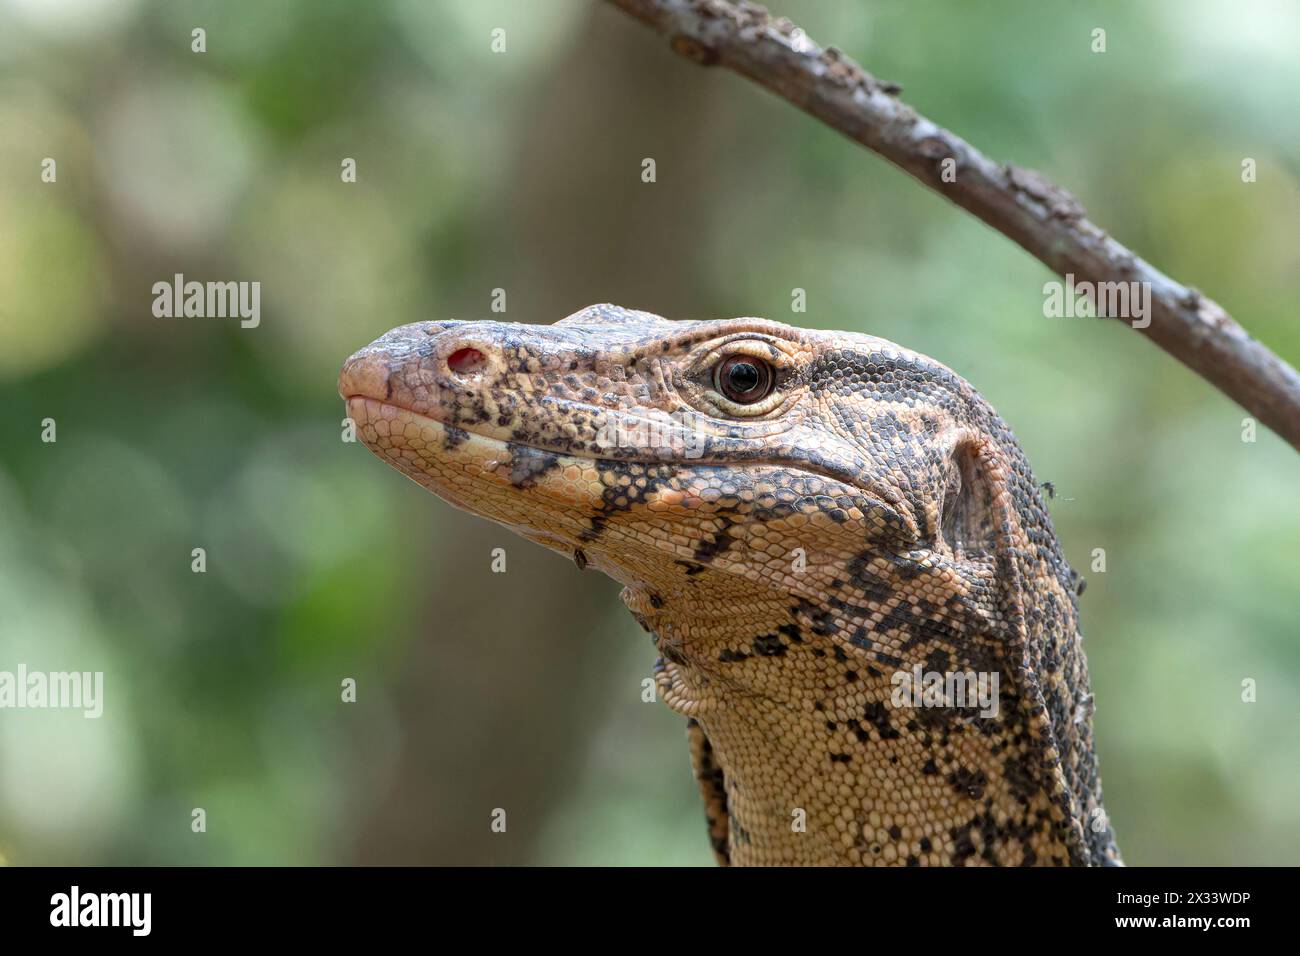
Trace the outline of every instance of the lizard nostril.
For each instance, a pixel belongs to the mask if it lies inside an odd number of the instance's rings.
[[[452,373],[460,375],[473,373],[480,370],[485,362],[485,356],[478,349],[466,347],[458,349],[450,354],[447,359],[447,366]]]

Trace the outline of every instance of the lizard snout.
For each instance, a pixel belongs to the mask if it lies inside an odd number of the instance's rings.
[[[391,395],[391,367],[387,353],[368,347],[357,352],[346,360],[340,373],[338,389],[340,396],[346,399],[363,397],[385,402]]]
[[[474,323],[450,320],[444,321],[417,323],[393,329],[349,357],[344,363],[339,376],[338,391],[344,399],[359,397],[385,402],[396,400],[405,406],[413,388],[430,387],[448,379],[460,381],[481,370],[487,364],[483,346],[475,341],[462,341],[461,329]]]

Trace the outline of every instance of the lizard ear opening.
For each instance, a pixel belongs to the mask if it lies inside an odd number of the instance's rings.
[[[1003,511],[1000,506],[996,481],[990,472],[991,462],[984,446],[977,441],[965,440],[957,445],[948,463],[949,471],[942,498],[940,532],[942,539],[957,560],[978,560],[989,557],[996,549],[1003,530]]]

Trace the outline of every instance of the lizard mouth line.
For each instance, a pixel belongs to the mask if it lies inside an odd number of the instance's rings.
[[[351,394],[344,399],[350,410],[353,402],[362,402],[374,409],[391,408],[414,421],[434,427],[444,433],[454,430],[506,449],[513,446],[543,454],[587,461],[655,465],[677,465],[685,467],[721,467],[738,465],[737,459],[655,457],[646,455],[611,456],[593,454],[587,451],[534,444],[483,434],[472,429],[450,424],[396,404],[360,394]],[[831,471],[800,463],[758,458],[746,458],[739,463],[749,467],[783,468],[793,473],[802,473],[841,484],[847,490],[863,496],[876,508],[890,516],[916,540],[920,536],[911,517],[878,493]]]
[[[444,433],[453,431],[463,433],[485,442],[489,442],[504,448],[508,446],[515,446],[542,453],[594,461],[599,460],[607,460],[599,456],[568,449],[541,446],[506,438],[484,434],[471,428],[452,424],[396,404],[360,394],[345,396],[345,402],[350,410],[354,403],[363,403],[373,409],[389,408],[422,425],[429,425]],[[639,459],[615,459],[620,460],[639,461]],[[647,464],[656,459],[646,459]]]
[[[421,424],[432,425],[443,431],[452,430],[465,433],[483,441],[491,442],[504,446],[515,446],[546,454],[556,455],[590,461],[607,461],[619,463],[650,464],[678,464],[711,466],[734,465],[734,461],[729,460],[671,456],[598,454],[589,451],[554,445],[543,445],[482,433],[471,427],[453,424],[388,401],[361,394],[353,394],[345,397],[345,402],[350,408],[353,402],[363,402],[374,408],[391,408]],[[794,470],[813,471],[805,468],[797,468],[782,462],[746,459],[745,464],[788,467]]]

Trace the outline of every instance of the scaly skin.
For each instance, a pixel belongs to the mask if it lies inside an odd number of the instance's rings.
[[[445,499],[623,582],[623,600],[657,642],[656,682],[666,704],[687,717],[692,754],[718,861],[733,864],[912,865],[1093,865],[1119,862],[1104,810],[1092,742],[1092,701],[1077,622],[1076,576],[1065,562],[1031,471],[1008,428],[969,384],[937,362],[872,336],[798,329],[758,318],[675,323],[647,313],[599,304],[549,327],[491,322],[430,322],[396,328],[347,360],[339,384],[361,438],[377,455]],[[995,708],[964,699],[898,698],[899,676],[917,668],[941,675],[970,673],[998,681]],[[773,370],[772,395],[748,406],[725,397],[713,369],[732,354]]]

